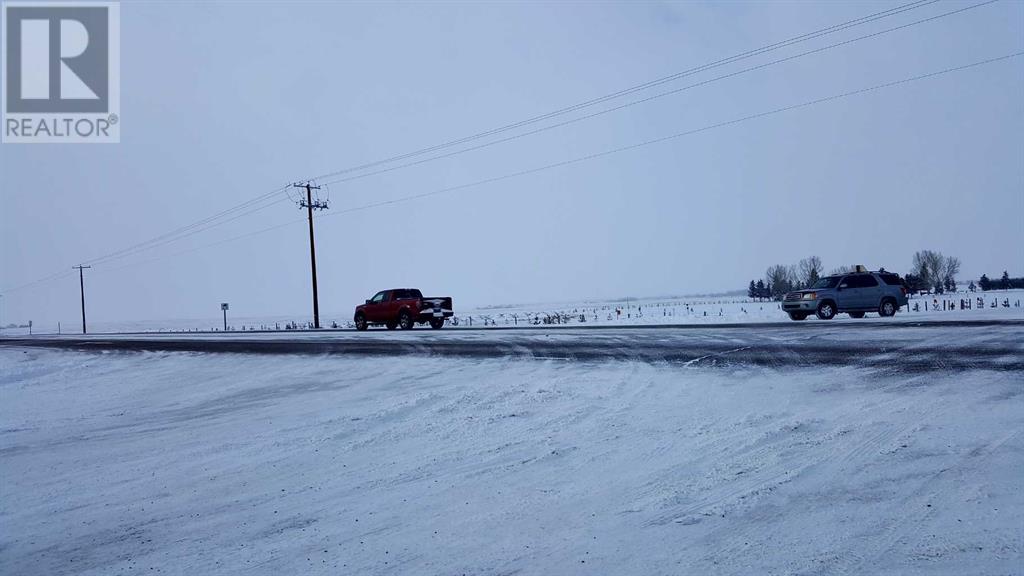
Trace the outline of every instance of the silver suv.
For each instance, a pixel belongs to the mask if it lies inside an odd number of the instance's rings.
[[[819,319],[830,320],[838,313],[847,313],[853,318],[863,318],[866,312],[875,312],[884,317],[893,316],[900,307],[907,304],[907,292],[902,280],[897,274],[881,271],[875,272],[864,271],[846,274],[824,277],[807,289],[786,294],[783,301],[783,309],[794,320],[804,320],[811,314],[816,314]]]

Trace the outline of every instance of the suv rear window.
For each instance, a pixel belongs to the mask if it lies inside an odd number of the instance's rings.
[[[879,274],[879,277],[888,285],[902,285],[903,281],[897,274]]]
[[[855,275],[847,276],[844,280],[848,288],[865,288],[878,286],[878,283],[872,275],[868,274],[859,274]]]

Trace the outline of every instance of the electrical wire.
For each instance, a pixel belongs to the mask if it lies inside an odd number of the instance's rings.
[[[320,217],[326,218],[409,201],[480,186],[588,161],[708,131],[823,103],[892,87],[1010,59],[1024,55],[1023,51],[903,79],[808,101],[746,116],[710,125],[588,155],[460,185],[368,204],[337,211]]]
[[[417,156],[532,124],[582,109],[695,74],[810,40],[936,3],[939,0],[919,0],[883,11],[800,35],[778,42],[764,46],[633,86],[608,94],[543,114],[467,136],[391,157],[337,170],[315,177],[317,181]]]
[[[272,199],[274,195],[280,194],[286,188],[282,188],[266,193],[196,222],[179,228],[151,239],[90,260],[82,261],[83,265],[94,265],[101,264],[127,257],[172,243],[193,235],[197,234],[275,205],[287,200],[287,198]],[[60,279],[71,274],[61,271],[39,279],[1,291],[4,294],[19,291],[49,281]],[[250,206],[250,209],[238,214],[230,215],[236,211]],[[271,200],[268,204],[257,205],[262,201]],[[229,214],[231,218],[222,218]]]
[[[160,243],[149,244],[133,250],[125,250],[119,251],[119,256],[104,258],[85,262],[88,264],[101,264],[127,257],[172,243],[179,241],[185,238],[239,219],[243,217],[290,200],[286,198],[278,198],[268,203],[254,207],[249,210],[233,215],[229,218],[210,223],[205,226],[193,229],[186,234],[166,239]]]
[[[687,76],[792,45],[923,7],[934,3],[939,0],[918,0],[886,10],[803,34],[647,82],[554,111],[476,134],[389,158],[331,172],[315,179],[323,179],[413,157],[535,123],[672,81]],[[176,241],[224,223],[207,226],[221,218],[285,191],[290,187],[286,185],[200,220],[147,240],[82,262],[87,265],[102,263],[128,256]],[[45,278],[6,290],[4,292],[16,291],[57,277],[64,272],[59,272]],[[486,144],[493,145],[507,140]],[[433,159],[438,159],[450,156],[445,155]],[[477,147],[458,152],[467,152]],[[545,129],[550,129],[560,126],[556,125]]]
[[[321,219],[419,199],[427,197],[457,191],[576,164],[720,128],[841,99],[897,86],[1015,58],[1024,55],[1022,51],[902,79],[807,101],[758,113],[617,148],[473,182],[350,208],[323,215]],[[113,271],[208,248],[235,241],[302,222],[306,219],[301,218],[175,253],[106,270]],[[70,271],[61,273],[6,291],[10,292],[51,279],[71,275]]]
[[[290,220],[286,222],[254,231],[232,237],[208,244],[164,255],[111,268],[104,268],[104,272],[111,272],[153,262],[160,260],[214,247],[235,241],[293,225],[299,222],[305,222],[307,218],[300,218],[295,220]]]
[[[936,3],[939,0],[920,0],[795,37],[641,84],[538,116],[412,152],[373,162],[336,171],[317,177],[318,180],[416,156],[531,124],[588,107],[698,73],[785,47]],[[444,158],[520,138],[601,115],[745,73],[916,25],[996,2],[989,0],[974,5],[767,63],[673,90],[542,128],[449,153],[362,175],[324,182],[324,185],[352,180]],[[123,258],[177,241],[277,204],[280,199],[260,206],[256,205],[288,189],[290,185],[273,190],[200,220],[148,240],[83,262],[83,264],[100,264]],[[722,126],[824,101],[819,100],[744,118],[618,149],[472,183],[334,212],[323,216],[327,217],[485,184],[587,160]],[[70,275],[62,271],[29,283],[6,290],[4,294]],[[229,218],[224,217],[246,208],[253,208]],[[853,92],[830,98],[844,97],[861,92]],[[873,90],[889,86],[881,85],[866,90]],[[962,69],[957,68],[939,72],[944,73]],[[922,79],[928,75],[902,81]]]
[[[382,169],[326,181],[324,185],[353,181],[447,158],[519,139],[576,123],[693,89],[786,62],[851,44],[940,19],[994,3],[1000,0],[988,0],[976,4],[891,28],[775,60],[765,63],[671,90],[557,123],[459,150]]]
[[[741,70],[664,92],[627,102],[623,104],[576,118],[483,143],[476,146],[395,166],[326,181],[325,184],[338,183],[361,179],[443,159],[495,146],[510,141],[559,128],[643,104],[652,100],[681,93],[688,90],[730,78],[764,69],[806,56],[826,51],[912,27],[933,22],[935,20],[998,2],[1000,0],[987,0],[987,1],[917,20],[911,23],[814,49],[770,61],[764,64]]]
[[[18,291],[44,283],[61,279],[72,275],[75,273],[68,271],[63,271],[59,272],[56,272],[48,276],[20,285],[11,288],[3,291],[2,294],[6,294]]]
[[[285,191],[287,187],[283,187],[263,194],[193,223],[181,227],[148,240],[83,262],[85,264],[91,264],[103,262],[139,248],[143,248],[169,238],[179,239],[191,235],[196,228],[216,221],[224,216],[271,198]],[[245,213],[251,213],[279,202],[276,200],[260,208]],[[223,221],[225,222],[233,220],[234,218]]]

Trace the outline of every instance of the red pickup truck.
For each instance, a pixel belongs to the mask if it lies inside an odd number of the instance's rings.
[[[424,298],[419,289],[392,289],[379,292],[364,304],[355,307],[354,322],[357,330],[365,330],[371,325],[385,325],[389,330],[398,327],[405,329],[412,329],[416,323],[422,324],[429,323],[432,328],[439,329],[443,327],[446,318],[453,316],[452,297],[434,297]]]

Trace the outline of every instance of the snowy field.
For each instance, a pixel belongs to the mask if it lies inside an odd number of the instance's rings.
[[[898,375],[866,368],[772,369],[737,366],[713,368],[630,361],[584,362],[526,359],[379,358],[179,353],[103,353],[0,347],[0,574],[633,574],[1022,574],[1024,526],[1024,380],[1020,371],[936,370]],[[935,341],[954,341],[957,328],[936,334]]]
[[[790,321],[779,302],[754,300],[737,297],[684,297],[680,298],[651,298],[590,302],[541,304],[512,306],[499,306],[467,311],[461,314],[459,326],[484,324],[498,326],[543,325],[547,324],[576,326],[585,325],[619,326],[646,325],[756,323]],[[912,297],[908,306],[903,307],[895,319],[880,319],[886,321],[955,320],[982,320],[1024,318],[1024,289],[978,293],[963,292],[943,295],[922,295]],[[960,309],[960,301],[970,299],[971,309]],[[844,313],[831,320],[852,320]],[[868,318],[879,320],[876,314],[869,314]],[[978,306],[978,298],[982,299],[982,306]]]
[[[755,301],[742,297],[670,297],[491,306],[479,308],[462,308],[455,297],[457,324],[447,323],[446,328],[553,326],[596,326],[701,325],[744,323],[790,322],[778,302]],[[962,292],[940,296],[922,295],[911,298],[909,307],[903,307],[895,318],[879,318],[875,313],[857,321],[842,313],[829,322],[908,322],[939,320],[985,320],[1024,319],[1024,290],[999,290],[981,293]],[[89,330],[93,333],[222,331],[223,320],[220,316],[202,319],[151,320],[123,322],[90,321]],[[229,330],[284,330],[291,322],[304,330],[312,319],[307,316],[257,316],[228,314]],[[322,328],[353,329],[353,309],[323,313],[321,317]],[[34,334],[80,333],[80,319],[71,318],[60,324],[35,325]],[[3,329],[0,334],[13,336],[28,335],[28,327]],[[971,300],[971,309],[960,309],[960,300]],[[982,307],[978,306],[977,298],[982,298]],[[819,322],[812,316],[807,322]]]

